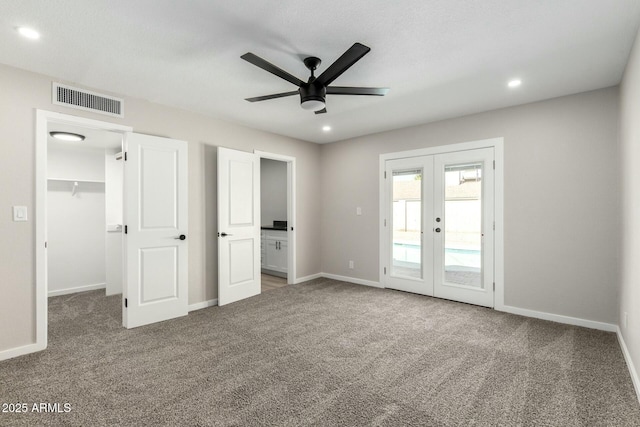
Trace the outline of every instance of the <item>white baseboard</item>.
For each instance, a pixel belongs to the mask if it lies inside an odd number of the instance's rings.
[[[371,281],[363,279],[356,278],[345,276],[336,275],[327,273],[321,273],[322,277],[331,279],[341,281],[357,284],[379,288],[383,288],[383,286],[378,282]]]
[[[44,350],[47,346],[36,343],[33,344],[30,344],[23,346],[0,351],[0,361],[5,360],[32,353]]]
[[[323,277],[321,273],[317,273],[317,274],[310,275],[298,278],[297,277],[294,281],[294,284],[297,284],[311,280]]]
[[[640,403],[640,378],[634,364],[625,342],[619,327],[617,327],[617,335],[619,343],[621,348],[629,371],[631,376],[632,381],[637,397]]]
[[[106,283],[101,283],[97,284],[89,285],[77,287],[58,290],[50,291],[48,293],[48,297],[57,296],[75,293],[101,289],[106,289]]]
[[[613,324],[589,320],[567,316],[549,313],[509,306],[504,306],[500,308],[496,308],[496,310],[518,315],[556,322],[566,324],[578,326],[610,332],[616,332],[617,326]]]
[[[192,304],[188,306],[188,312],[192,312],[193,311],[210,307],[218,305],[218,298],[198,303]]]

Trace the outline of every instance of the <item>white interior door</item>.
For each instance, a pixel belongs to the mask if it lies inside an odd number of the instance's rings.
[[[126,160],[124,166],[125,198],[124,215],[125,233],[125,277],[123,319],[124,327],[131,328],[186,315],[188,311],[188,228],[188,169],[188,147],[187,142],[140,134],[130,133],[125,136]]]
[[[490,307],[494,305],[493,277],[494,273],[494,211],[493,148],[487,148],[449,153],[391,160],[385,162],[386,245],[384,287]]]
[[[218,304],[223,305],[260,294],[261,288],[260,227],[260,158],[255,154],[219,147],[218,152],[218,267],[219,271],[218,290]]]

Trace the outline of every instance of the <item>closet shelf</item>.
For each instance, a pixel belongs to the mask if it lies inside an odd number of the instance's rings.
[[[57,178],[49,178],[46,180],[50,181],[71,182],[93,183],[103,183],[104,185],[105,181],[103,180],[91,180],[77,179]]]

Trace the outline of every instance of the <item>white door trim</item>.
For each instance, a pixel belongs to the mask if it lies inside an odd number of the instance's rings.
[[[47,328],[48,324],[47,315],[48,306],[47,259],[47,252],[45,248],[47,237],[46,221],[47,209],[47,127],[49,123],[57,123],[77,125],[87,128],[105,130],[124,134],[133,131],[132,127],[80,117],[43,110],[36,109],[35,150],[35,211],[36,277],[36,344],[23,347],[26,351],[22,354],[43,350],[47,347]]]
[[[494,244],[494,278],[495,282],[494,309],[500,311],[505,311],[504,298],[504,173],[504,137],[431,147],[400,152],[384,153],[379,156],[379,243],[380,247],[379,262],[379,282],[384,288],[388,271],[385,273],[386,261],[389,257],[387,245],[385,241],[385,221],[390,222],[386,216],[384,175],[386,161],[390,160],[430,155],[485,148],[494,148],[495,169],[494,174],[494,217],[495,221]]]
[[[296,210],[296,157],[254,150],[254,154],[258,155],[261,158],[282,161],[287,163],[287,206],[288,228],[287,232],[288,238],[288,255],[287,260],[288,264],[287,283],[292,284],[296,283],[296,237],[297,233]]]

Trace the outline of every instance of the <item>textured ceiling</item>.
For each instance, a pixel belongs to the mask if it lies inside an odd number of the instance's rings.
[[[322,143],[619,84],[640,20],[640,0],[378,0],[326,1],[282,0],[277,1],[145,0],[0,0],[0,63],[45,74],[93,88],[146,99],[279,134]],[[294,90],[294,86],[240,59],[240,55],[251,51],[306,81],[309,73],[300,59],[312,55],[323,59],[319,73],[357,40],[373,50],[333,83],[342,86],[382,86],[392,88],[386,97],[327,96],[327,114],[317,115],[301,109],[297,96],[248,104],[244,98]],[[36,42],[21,38],[14,29],[21,25],[33,27],[43,34]],[[517,76],[524,84],[516,90],[507,89],[506,81]],[[323,125],[332,125],[332,132],[322,132]]]

